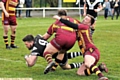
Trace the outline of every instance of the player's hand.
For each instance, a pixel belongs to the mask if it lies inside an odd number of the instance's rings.
[[[8,17],[9,17],[9,13],[7,12],[5,12],[5,16]]]
[[[95,12],[97,12],[97,9],[94,9]]]
[[[86,13],[83,13],[84,18],[86,15]]]
[[[95,12],[98,12],[102,9],[97,8],[99,9],[94,9]]]
[[[60,20],[61,17],[57,16],[59,15],[54,15],[53,18],[56,19]]]

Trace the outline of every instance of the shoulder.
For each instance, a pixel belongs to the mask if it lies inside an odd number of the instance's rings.
[[[8,1],[6,0],[1,0],[1,2],[5,3],[6,2]]]
[[[85,24],[80,24],[79,23],[78,28],[82,30],[86,30],[89,29],[89,26]]]

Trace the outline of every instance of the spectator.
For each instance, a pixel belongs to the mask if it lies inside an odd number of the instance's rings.
[[[32,6],[32,0],[25,0],[26,9],[27,8],[31,8]],[[31,10],[29,9],[30,10],[26,10],[26,17],[32,17],[31,14]]]
[[[119,15],[119,8],[120,4],[119,0],[115,0],[114,5],[114,11],[112,17],[112,21],[114,18],[115,12],[116,14],[116,19],[118,19]]]
[[[120,13],[120,4],[119,6],[119,15]],[[120,0],[119,0],[119,4],[120,2]]]
[[[108,16],[108,12],[110,11],[110,2],[107,0],[105,0],[104,5],[103,3],[104,9],[104,17],[106,20]]]
[[[114,10],[114,1],[112,0],[110,1],[111,13],[110,13],[112,17]]]
[[[23,8],[23,6],[25,2],[25,0],[18,0],[19,2],[17,6],[17,8]],[[21,17],[22,10],[17,10],[16,13],[17,18],[18,17]],[[18,16],[17,15],[18,12]]]

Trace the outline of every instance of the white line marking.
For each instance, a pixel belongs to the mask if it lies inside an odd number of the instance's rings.
[[[24,63],[26,65],[24,61],[17,60],[17,61],[12,60],[8,59],[0,58],[0,60],[10,62],[11,62],[15,63],[13,62],[18,63]],[[43,68],[45,68],[45,66],[38,64],[33,65],[35,66],[39,66]]]

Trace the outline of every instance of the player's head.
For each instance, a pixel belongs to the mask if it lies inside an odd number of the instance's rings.
[[[67,10],[61,9],[59,10],[58,11],[58,16],[67,16]]]
[[[33,45],[34,41],[34,36],[32,35],[26,35],[22,40],[25,44],[28,49],[31,49]]]
[[[84,24],[93,25],[95,21],[94,17],[88,14],[87,14],[83,20],[83,22]]]
[[[30,41],[28,42],[33,41],[34,41],[34,36],[30,34],[28,35],[27,35],[22,39],[25,43],[25,41]]]

